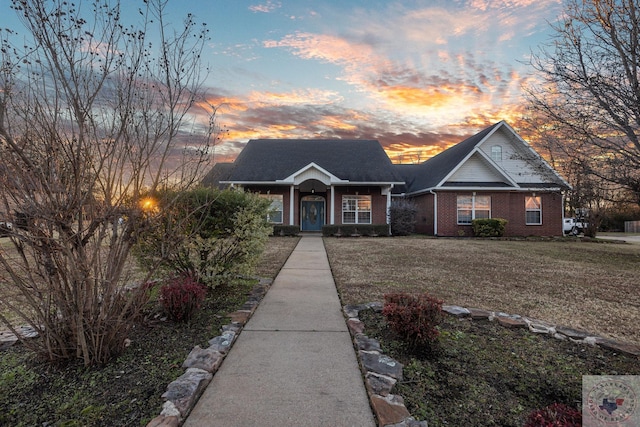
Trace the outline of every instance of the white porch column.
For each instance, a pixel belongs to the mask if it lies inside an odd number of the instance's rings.
[[[392,192],[393,184],[392,184],[387,191],[386,212],[386,224],[390,224],[390,212],[392,197],[391,198]]]
[[[330,225],[334,225],[335,223],[335,198],[334,191],[334,187],[333,183],[330,187],[331,197],[330,195],[331,200],[330,204],[331,206],[330,219]]]
[[[294,210],[295,196],[294,198],[295,192],[295,185],[291,185],[290,190],[290,210],[289,214],[290,220],[289,225],[295,225],[294,222],[294,216],[295,208]]]

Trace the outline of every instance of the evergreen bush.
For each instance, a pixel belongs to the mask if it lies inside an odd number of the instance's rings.
[[[297,236],[300,232],[300,227],[295,225],[287,225],[277,224],[273,226],[273,236]]]
[[[418,211],[417,205],[413,201],[404,199],[398,199],[392,201],[390,208],[390,216],[391,234],[395,236],[403,236],[412,234],[415,230],[416,220],[416,215]]]
[[[254,194],[238,191],[201,188],[196,190],[179,194],[169,192],[156,197],[160,201],[158,209],[161,213],[150,227],[140,235],[134,252],[143,266],[157,266],[166,273],[190,276],[209,287],[215,287],[222,279],[232,275],[246,275],[251,274],[273,227],[266,220],[269,207],[269,201]],[[177,208],[164,210],[162,200],[180,198],[180,203],[173,203]]]
[[[481,219],[476,219],[472,220],[472,225],[474,236],[479,237],[502,237],[505,231],[506,225],[508,221],[504,219],[498,218],[485,218]]]
[[[389,226],[385,224],[342,224],[340,225],[327,225],[323,226],[322,231],[323,236],[328,237],[332,236],[339,237],[358,237],[362,236],[377,237],[385,237],[389,236]]]

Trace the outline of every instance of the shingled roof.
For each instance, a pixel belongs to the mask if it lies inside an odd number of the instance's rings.
[[[338,178],[353,183],[401,183],[402,179],[394,169],[390,160],[378,141],[374,140],[310,139],[257,139],[250,140],[235,161],[227,181],[239,183],[258,183],[275,182],[283,180],[313,163]]]
[[[512,188],[511,184],[507,182],[449,182],[444,185],[443,180],[456,168],[488,137],[502,127],[518,137],[505,121],[501,121],[484,129],[478,133],[451,147],[419,165],[393,165],[405,181],[406,185],[394,188],[394,193],[414,194],[430,190],[439,186],[448,187],[479,187]],[[568,183],[562,178],[545,162],[541,160],[547,168],[549,173],[548,180],[542,183],[522,183],[527,188],[569,188]],[[528,145],[523,141],[523,145]]]
[[[210,171],[206,174],[202,180],[202,185],[207,186],[217,187],[222,189],[227,186],[219,183],[222,182],[227,181],[233,168],[233,163],[227,162],[222,162],[214,164]]]

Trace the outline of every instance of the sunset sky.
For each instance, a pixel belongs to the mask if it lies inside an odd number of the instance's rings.
[[[311,0],[169,0],[170,17],[178,25],[189,11],[209,25],[211,40],[205,52],[205,60],[211,68],[207,86],[210,102],[219,106],[218,124],[228,131],[216,150],[217,161],[232,160],[248,140],[254,138],[356,138],[379,139],[394,162],[420,162],[454,143],[502,119],[515,125],[525,105],[522,87],[535,77],[527,63],[530,53],[549,40],[550,26],[561,15],[561,0],[416,0],[408,1],[360,0],[315,1]],[[15,27],[8,0],[0,0],[0,27]]]

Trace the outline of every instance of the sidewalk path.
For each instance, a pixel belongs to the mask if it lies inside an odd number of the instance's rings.
[[[330,426],[334,427],[361,426],[374,427],[375,423],[349,332],[347,328],[321,236],[303,236],[254,314],[245,326],[226,358],[184,424],[185,427],[244,426],[280,427],[287,426]]]

